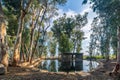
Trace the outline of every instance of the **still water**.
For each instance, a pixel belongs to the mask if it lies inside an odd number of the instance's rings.
[[[77,61],[67,62],[62,62],[58,60],[45,60],[43,61],[42,62],[39,66],[40,69],[44,70],[48,70],[50,72],[62,72],[60,71],[69,72],[73,71],[71,72],[76,71],[81,71],[88,72],[92,70],[98,66],[100,64],[95,61],[91,61],[85,60],[79,61],[75,62]]]

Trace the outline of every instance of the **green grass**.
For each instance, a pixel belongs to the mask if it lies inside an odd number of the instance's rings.
[[[96,55],[98,56],[91,56],[93,57],[87,56],[83,56],[83,59],[96,59],[94,60],[99,59],[104,59],[106,58],[100,55]],[[115,59],[117,57],[114,55],[110,55],[110,59]]]

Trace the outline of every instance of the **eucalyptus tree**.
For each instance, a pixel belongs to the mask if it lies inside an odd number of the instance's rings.
[[[44,19],[41,26],[40,30],[41,34],[40,36],[41,38],[40,37],[41,42],[40,51],[41,49],[40,53],[42,56],[44,48],[45,47],[44,44],[47,40],[46,37],[48,37],[48,31],[47,31],[50,27],[52,22],[52,18],[57,15],[57,9],[54,5],[50,4],[48,4],[49,8],[48,6],[47,9],[46,13],[44,17]]]
[[[25,26],[23,31],[22,34],[23,35],[22,38],[21,47],[20,56],[20,60],[23,59],[25,61],[27,61],[27,59],[29,56],[29,52],[28,48],[30,41],[30,34],[29,36],[30,32],[30,29],[26,26]]]
[[[72,31],[75,26],[75,24],[74,20],[75,22],[74,18],[68,18],[67,19],[66,14],[64,14],[63,17],[61,17],[54,21],[54,24],[52,28],[51,29],[53,32],[53,36],[57,39],[59,46],[59,51],[62,52],[70,52],[72,47],[71,43],[70,45],[71,41],[70,39],[71,37]]]
[[[81,30],[74,30],[73,32],[72,39],[74,47],[73,52],[74,53],[80,53],[80,52],[82,49],[82,40],[84,39],[83,35],[84,37],[84,32]]]
[[[89,47],[90,53],[91,55],[95,55],[96,52],[95,51],[97,48],[97,42],[101,41],[99,39],[101,38],[99,38],[101,30],[101,28],[99,24],[99,20],[96,16],[96,18],[94,18],[92,23],[91,26],[91,30],[92,34],[90,36],[90,41],[91,39],[90,43],[90,47],[89,45],[90,49]],[[104,56],[103,52],[102,55],[103,56]]]
[[[50,27],[51,19],[56,13],[57,7],[57,5],[61,5],[65,4],[67,0],[61,0],[63,1],[59,0],[55,1],[57,0],[41,0],[40,2],[43,4],[44,8],[43,15],[42,15],[39,23],[38,24],[38,33],[36,42],[35,47],[33,51],[31,59],[32,59],[33,55],[34,54],[35,54],[37,46],[38,46],[39,38],[41,37],[40,34],[40,33],[44,33],[42,35],[43,37],[43,38],[42,42],[43,40],[42,45],[45,40],[44,38],[48,28]],[[42,56],[43,47],[45,46],[41,47],[41,51],[42,49],[41,54]]]
[[[95,18],[94,18],[92,23],[91,26],[91,30],[92,34],[90,36],[90,41],[91,39],[89,46],[90,57],[91,56],[96,55],[96,50],[101,47],[99,45],[101,37],[100,39],[99,37],[101,34],[100,35],[101,31],[101,26],[99,24],[99,18],[97,17]],[[103,52],[102,55],[103,56],[104,56]]]
[[[22,34],[24,26],[24,20],[27,13],[31,5],[33,0],[30,0],[26,3],[25,4],[23,0],[22,0],[21,0],[20,4],[21,2],[20,7],[21,7],[20,11],[20,15],[18,23],[18,29],[15,43],[14,48],[14,52],[13,61],[13,65],[16,65],[14,66],[18,65],[18,63],[20,60],[20,52],[21,42]]]
[[[108,61],[109,59],[109,55],[110,49],[109,51],[110,45],[110,32],[109,27],[104,24],[106,22],[104,20],[100,21],[101,20],[97,17],[95,18],[94,19],[91,25],[92,28],[91,29],[92,33],[91,36],[90,40],[91,38],[90,47],[90,54],[94,54],[97,55],[98,49],[100,51],[103,58],[107,57],[106,58]]]
[[[0,1],[0,63],[2,63],[5,67],[5,72],[7,72],[8,62],[8,56],[6,42],[5,43],[6,38],[5,40],[6,34],[6,22],[4,13],[2,7],[1,0]]]
[[[3,0],[3,5],[5,6],[5,10],[4,10],[8,19],[8,24],[9,22],[8,26],[8,30],[7,31],[9,36],[10,34],[10,37],[12,37],[16,35],[17,35],[17,36],[14,47],[14,57],[13,62],[16,66],[16,63],[18,63],[20,58],[20,53],[21,45],[22,35],[23,31],[25,33],[24,27],[29,24],[23,24],[25,23],[23,22],[27,23],[28,20],[26,19],[29,19],[28,14],[30,13],[31,9],[30,10],[31,4],[33,1],[34,3],[32,4],[35,4],[36,1],[31,0],[27,1],[29,0],[20,0],[22,1],[16,0],[11,0],[13,1],[9,0]],[[24,39],[23,41],[22,44],[24,44],[23,42],[25,42]],[[24,38],[24,36],[22,37]]]
[[[29,61],[31,57],[31,60],[34,52],[36,52],[34,51],[36,50],[32,51],[33,42],[35,42],[35,40],[39,40],[37,38],[34,40],[34,37],[36,33],[34,33],[35,31],[39,32],[41,28],[37,28],[37,29],[40,29],[36,31],[36,27],[36,25],[37,27],[39,23],[41,27],[42,23],[42,22],[44,18],[45,13],[46,13],[48,7],[49,9],[50,5],[53,5],[56,9],[56,5],[61,4],[67,3],[66,2],[66,0],[56,0],[58,1],[54,0],[49,0],[51,1],[45,0],[20,0],[22,1],[16,0],[2,0],[2,4],[4,8],[4,11],[8,21],[8,27],[7,31],[9,36],[10,34],[10,38],[13,38],[13,36],[17,35],[15,42],[14,49],[13,64],[16,65],[18,64],[20,57],[21,43],[24,49],[24,45],[26,48],[26,50],[28,54],[27,54],[29,57]],[[27,33],[31,36],[27,35],[27,39],[24,38],[26,37],[21,35],[26,35]],[[27,44],[31,45],[30,46],[28,50],[26,44]],[[29,29],[27,28],[30,28],[30,32],[29,33]],[[29,42],[28,40],[30,40],[30,44]],[[2,29],[1,33],[3,31]],[[21,51],[26,51],[24,50],[23,50]],[[47,3],[48,5],[45,4]],[[29,27],[27,26],[31,26]],[[28,42],[25,42],[27,41],[28,41]],[[12,41],[11,42],[12,44]]]
[[[29,31],[30,36],[28,35],[30,39],[29,39],[30,41],[29,46],[30,46],[27,50],[27,46],[26,49],[28,53],[29,61],[32,60],[33,53],[35,53],[36,48],[36,44],[34,45],[35,47],[33,51],[32,50],[33,46],[33,42],[38,41],[39,36],[38,34],[38,39],[37,37],[34,41],[34,37],[36,33],[34,32],[37,31],[39,35],[40,34],[40,27],[42,25],[45,14],[47,10],[48,7],[49,9],[52,4],[56,9],[56,5],[61,4],[59,5],[66,3],[66,0],[56,0],[58,1],[54,0],[49,0],[51,1],[47,0],[20,0],[22,1],[16,0],[2,0],[3,4],[5,7],[4,11],[5,11],[8,18],[8,24],[9,22],[8,27],[9,25],[8,30],[8,34],[13,36],[17,35],[17,37],[15,43],[14,50],[14,54],[13,61],[14,65],[18,65],[17,64],[19,61],[20,56],[21,42],[24,44],[23,47],[26,43],[24,42],[26,41],[24,35],[22,38],[22,35],[26,34],[26,33],[27,29],[25,27],[31,26],[29,27],[30,29],[30,33]],[[14,31],[10,32],[10,29]],[[38,27],[39,25],[39,28],[36,27]],[[37,28],[38,30],[35,29]],[[12,23],[13,21],[13,25]],[[26,30],[24,30],[25,28]],[[17,20],[18,19],[20,20]]]
[[[35,1],[33,5],[32,3],[31,11],[30,11],[32,14],[30,26],[30,43],[29,47],[30,45],[29,50],[29,54],[28,61],[32,62],[30,61],[32,61],[33,49],[33,45],[34,47],[33,42],[35,41],[34,36],[35,38],[35,29],[37,29],[37,25],[39,22],[40,16],[44,15],[43,14],[44,8],[41,7],[44,7],[43,4],[40,4],[39,1],[36,1],[36,3]],[[38,30],[38,32],[39,32],[39,31]]]
[[[114,49],[113,47],[114,50],[116,45],[117,47],[117,63],[113,71],[113,72],[117,72],[120,66],[119,67],[120,63],[120,24],[119,26],[120,18],[120,14],[119,16],[120,10],[119,11],[120,7],[119,9],[120,5],[120,3],[119,5],[120,1],[118,0],[89,0],[91,2],[92,4],[93,12],[94,10],[97,14],[98,12],[99,17],[104,19],[105,23],[105,27],[106,26],[109,28],[104,31],[108,33],[110,33],[110,40],[112,36],[112,40],[113,41],[115,41],[114,45]],[[86,3],[88,0],[85,0],[84,1],[83,3]],[[116,36],[114,35],[118,35],[116,37],[118,38],[114,38],[113,36]],[[111,31],[115,30],[113,34],[113,32]],[[116,40],[117,42],[119,43],[117,44],[116,44]],[[117,31],[117,34],[114,34],[116,33]],[[118,39],[118,41],[117,40],[114,39]],[[113,42],[112,43],[113,46]],[[109,29],[109,32],[108,30]],[[109,37],[108,38],[109,40]]]
[[[84,36],[84,31],[83,33],[82,29],[87,23],[87,15],[88,13],[83,14],[85,15],[81,15],[79,14],[75,15],[75,28],[74,28],[72,37],[73,39],[74,47],[73,54],[75,52],[79,53],[80,52],[82,48],[81,47],[83,38],[84,39],[86,39],[82,36]]]
[[[12,51],[14,46],[14,41],[16,38],[17,33],[16,35],[17,31],[18,25],[18,19],[20,12],[20,6],[19,8],[20,4],[20,1],[18,0],[11,0],[13,1],[9,0],[1,0],[2,2],[3,10],[5,17],[6,20],[8,24],[7,25],[6,33],[7,31],[6,36],[6,40],[9,48],[7,49],[9,49],[9,53],[11,53],[11,54],[8,55],[10,55],[10,59],[12,59],[12,55],[11,57],[12,54]]]
[[[48,51],[50,52],[50,56],[54,57],[56,53],[57,49],[56,51],[57,47],[57,42],[55,38],[53,37],[53,33],[54,32],[50,31],[48,33],[47,31],[48,40],[48,44],[47,42],[48,46]]]
[[[53,57],[55,56],[56,52],[56,50],[57,44],[54,40],[50,42],[50,52]]]
[[[74,52],[75,50],[79,53],[81,49],[81,43],[83,38],[83,34],[84,34],[82,30],[81,29],[87,22],[87,13],[83,15],[81,15],[79,14],[74,17],[73,16],[69,17],[65,16],[67,15],[65,14],[61,17],[54,21],[54,24],[51,30],[53,31],[53,35],[57,40],[59,44],[59,51],[62,52],[72,52],[72,51]]]
[[[28,27],[28,22],[30,22],[30,18],[32,9],[33,5],[31,6],[29,10],[27,10],[27,6],[26,6],[27,4],[29,8],[29,4],[30,4],[32,3],[28,3],[30,2],[26,0],[20,0],[22,1],[16,0],[11,0],[13,1],[9,0],[3,0],[3,4],[5,7],[4,11],[6,16],[7,16],[8,22],[8,26],[7,33],[10,37],[11,40],[11,37],[13,42],[15,39],[16,34],[17,36],[17,31],[19,28],[18,29],[18,24],[20,20],[18,20],[18,18],[21,19],[19,18],[21,14],[22,16],[22,11],[25,12],[25,16],[22,17],[24,17],[23,22],[24,20],[23,25],[23,29],[21,28],[20,27],[21,31],[21,37],[22,43],[20,41],[19,51],[20,53],[21,46],[20,48],[21,44],[22,44],[22,48],[24,48],[24,45],[28,44],[29,41],[30,43],[29,36],[30,32],[27,31],[29,30],[25,27]],[[38,1],[36,0],[32,2],[34,3],[33,4],[34,4]],[[23,35],[28,35],[26,36],[22,36]],[[25,39],[26,38],[28,39]],[[22,52],[23,54],[23,51]]]
[[[2,44],[5,44],[5,40],[6,32],[6,22],[4,13],[2,7],[1,0],[0,2],[0,39]]]
[[[111,42],[110,42],[113,49],[113,55],[114,53],[116,60],[117,58],[117,41],[118,41],[117,37],[116,33],[117,35],[117,27],[112,27],[111,30],[112,34],[111,32],[112,37],[111,38]]]

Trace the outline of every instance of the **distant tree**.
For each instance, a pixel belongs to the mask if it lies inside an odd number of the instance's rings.
[[[102,23],[103,21],[105,22],[100,24],[104,24],[104,33],[102,34],[107,35],[107,39],[104,39],[108,41],[104,41],[107,43],[105,44],[109,44],[106,42],[112,43],[112,46],[115,52],[117,47],[117,63],[113,71],[113,72],[117,72],[119,70],[120,66],[120,45],[119,47],[120,43],[120,23],[119,25],[120,19],[119,10],[120,4],[119,6],[120,1],[118,0],[89,0],[90,1],[88,2],[92,3],[93,12],[94,10],[97,14],[98,12],[98,15],[101,20]],[[86,3],[88,0],[85,0],[84,1],[83,3]],[[108,48],[108,45],[104,45],[107,46]],[[117,31],[117,35],[116,33]],[[116,35],[116,39],[115,37]],[[108,54],[107,52],[106,54]],[[113,40],[110,40],[111,39]],[[111,41],[113,42],[110,42]]]
[[[73,25],[75,25],[74,18],[67,18],[65,14],[63,17],[59,18],[59,19],[54,21],[54,24],[52,28],[53,34],[53,35],[57,40],[59,44],[59,51],[62,52],[70,52],[72,47],[71,43],[72,43],[70,40],[70,39],[72,32],[72,31],[75,26]]]
[[[56,49],[57,45],[56,41],[52,40],[54,41],[50,41],[50,52],[53,57],[54,57],[56,53]]]
[[[62,5],[66,3],[67,0],[62,0],[64,1],[59,0],[55,1],[57,0],[41,0],[43,1],[39,1],[43,4],[44,9],[43,14],[41,17],[41,19],[39,23],[38,24],[39,28],[38,26],[38,30],[37,41],[36,39],[37,43],[36,42],[35,47],[33,51],[32,58],[34,53],[35,54],[38,44],[40,36],[41,38],[42,36],[42,42],[40,43],[42,43],[41,47],[40,51],[41,50],[40,54],[41,56],[44,50],[43,42],[44,43],[46,41],[45,38],[47,31],[47,30],[50,26],[51,18],[56,15],[56,10],[57,10],[56,6],[58,5]],[[42,35],[39,34],[42,33]]]
[[[86,38],[82,37],[84,36],[84,31],[83,33],[82,29],[87,23],[87,15],[88,13],[83,14],[85,15],[81,15],[79,14],[75,16],[75,25],[76,25],[73,31],[72,37],[73,39],[74,48],[73,53],[75,52],[79,53],[82,49],[81,47],[82,43],[82,40]]]
[[[57,40],[59,44],[59,51],[62,52],[73,52],[71,51],[75,52],[77,51],[79,53],[81,49],[81,43],[83,38],[84,40],[83,36],[84,34],[82,30],[81,29],[87,22],[87,13],[86,13],[82,16],[79,14],[74,17],[73,16],[69,17],[67,17],[65,13],[63,16],[64,17],[61,17],[54,21],[54,24],[52,28],[50,29],[53,31],[53,35]]]
[[[92,33],[91,36],[90,40],[91,38],[90,47],[90,54],[92,54],[99,55],[97,54],[99,49],[99,52],[101,52],[100,56],[101,54],[103,58],[106,58],[106,60],[109,60],[109,55],[110,49],[109,51],[110,47],[110,36],[109,29],[106,25],[105,27],[105,24],[101,23],[99,18],[97,17],[95,18],[94,19],[91,25],[92,28],[91,29]]]

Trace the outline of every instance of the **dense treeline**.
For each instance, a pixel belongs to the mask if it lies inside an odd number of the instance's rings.
[[[120,1],[118,0],[84,0],[83,3],[87,3],[88,2],[92,4],[92,7],[93,11],[97,13],[98,15],[98,17],[94,18],[92,25],[92,31],[91,38],[90,49],[89,47],[91,55],[95,54],[97,52],[101,54],[99,55],[101,55],[108,60],[109,60],[110,52],[110,51],[112,48],[114,53],[117,57],[116,56],[117,60],[117,63],[114,70],[113,71],[113,72],[117,72],[120,66],[119,67],[120,59],[120,23],[119,25],[120,19]]]
[[[66,0],[29,0],[0,0],[0,35],[1,43],[0,41],[1,47],[1,53],[0,51],[1,57],[1,63],[3,63],[7,68],[8,64],[8,56],[6,55],[10,54],[9,55],[10,60],[12,60],[14,66],[17,66],[21,60],[32,62],[32,59],[36,56],[37,56],[38,51],[37,53],[38,44],[40,36],[45,36],[46,29],[47,30],[50,26],[49,24],[52,17],[56,15],[57,5],[62,5],[66,3]],[[43,51],[42,50],[40,54],[39,52],[39,55],[43,53]],[[42,48],[43,46],[43,42],[42,43]],[[44,42],[44,39],[42,39],[43,40]]]
[[[32,63],[33,60],[37,58],[40,58],[49,54],[54,57],[57,54],[55,53],[73,52],[80,53],[81,49],[82,50],[81,46],[82,41],[84,38],[84,32],[80,29],[87,24],[87,16],[88,12],[83,15],[78,14],[74,16],[68,17],[67,17],[65,13],[62,17],[60,17],[56,20],[53,21],[53,16],[54,17],[58,15],[57,10],[58,10],[57,5],[63,5],[68,1],[66,0],[0,0],[0,37],[1,43],[0,41],[1,47],[0,45],[1,50],[0,53],[1,55],[0,60],[2,64],[6,67],[6,72],[9,63],[7,62],[11,62],[13,66],[18,66],[21,61],[23,62],[27,62],[25,61]],[[51,31],[50,29],[51,27]]]

